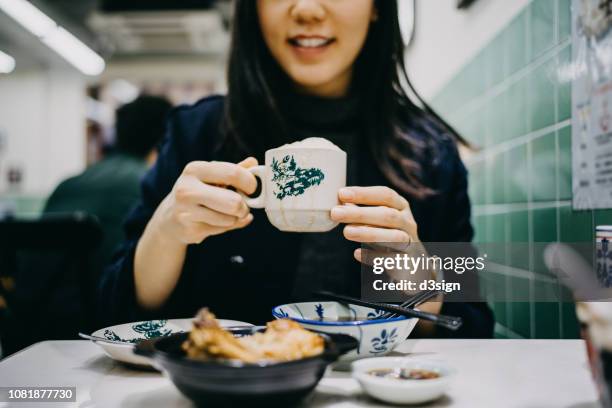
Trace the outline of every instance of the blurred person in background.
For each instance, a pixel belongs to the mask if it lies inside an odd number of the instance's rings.
[[[2,347],[8,354],[41,340],[74,338],[78,331],[86,331],[93,321],[91,300],[101,271],[110,258],[115,247],[125,239],[121,226],[131,209],[140,199],[140,181],[149,167],[156,161],[157,155],[156,147],[165,131],[166,116],[172,105],[163,97],[143,96],[119,108],[116,114],[116,142],[114,147],[102,160],[88,168],[83,172],[60,183],[47,201],[41,220],[76,220],[93,222],[92,229],[75,231],[71,224],[56,224],[52,233],[59,242],[71,241],[76,233],[81,234],[82,246],[57,248],[52,245],[20,254],[15,266],[16,284],[9,303],[10,312],[5,320],[6,330],[2,335]],[[44,319],[39,318],[44,310]]]
[[[86,169],[83,173],[63,181],[50,196],[44,209],[45,214],[57,213],[82,212],[98,217],[103,231],[103,241],[93,261],[101,267],[108,262],[116,245],[124,239],[122,224],[130,209],[140,199],[140,182],[147,169],[154,164],[157,157],[157,145],[164,135],[166,116],[172,106],[167,99],[155,96],[140,96],[135,100],[120,107],[116,113],[116,144],[104,159]],[[92,273],[91,279],[97,279],[97,273]]]

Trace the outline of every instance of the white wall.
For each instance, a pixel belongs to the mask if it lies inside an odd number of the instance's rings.
[[[0,194],[6,191],[7,166],[14,164],[24,168],[24,178],[19,192],[28,195],[47,195],[61,180],[82,170],[85,164],[85,80],[71,70],[41,69],[22,71],[16,71],[8,75],[0,75],[0,131],[6,136],[5,149],[0,155]]]
[[[460,69],[467,62],[503,28],[528,4],[531,0],[478,0],[467,10],[456,9],[457,0],[417,0],[416,7],[415,34],[413,42],[406,54],[408,70],[412,81],[419,92],[427,99],[433,97]]]
[[[107,68],[99,79],[103,82],[111,79],[120,78],[137,83],[149,81],[155,82],[160,81],[197,81],[211,82],[215,84],[215,92],[224,93],[226,89],[225,78],[225,61],[222,57],[214,58],[186,58],[174,57],[152,58],[141,57],[137,59],[112,60],[108,63]]]

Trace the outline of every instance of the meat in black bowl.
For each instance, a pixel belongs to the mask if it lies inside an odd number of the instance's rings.
[[[187,357],[183,344],[189,337],[189,333],[180,333],[172,336],[140,342],[135,349],[135,353],[152,358],[156,366],[164,372],[181,392],[200,406],[215,407],[244,406],[287,407],[297,404],[314,389],[323,376],[328,365],[345,353],[354,349],[359,343],[350,335],[318,333],[324,341],[323,351],[317,355],[291,361],[275,362],[263,362],[248,363],[232,359],[218,359],[198,360]],[[229,330],[236,337],[249,336],[265,329],[256,327]]]

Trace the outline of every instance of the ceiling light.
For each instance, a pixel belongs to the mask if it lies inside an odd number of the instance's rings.
[[[0,74],[6,74],[10,73],[14,70],[15,66],[15,59],[9,55],[1,51],[0,52]]]
[[[99,75],[105,69],[105,63],[102,58],[73,35],[62,27],[59,27],[48,35],[41,38],[44,43],[55,51],[70,63],[86,75]]]
[[[15,20],[34,35],[84,74],[93,76],[98,75],[105,69],[105,63],[103,59],[75,36],[59,25],[53,20],[29,2],[25,0],[0,0],[0,9]]]
[[[56,27],[58,25],[54,21],[29,2],[24,0],[0,0],[0,7],[4,12],[22,25],[22,26],[35,35],[39,37],[43,35]]]

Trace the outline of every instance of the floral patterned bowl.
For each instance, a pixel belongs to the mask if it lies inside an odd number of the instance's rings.
[[[359,340],[358,348],[342,357],[344,361],[376,356],[382,356],[387,354],[404,341],[410,335],[418,320],[417,318],[396,317],[387,319],[377,319],[386,312],[380,310],[354,305],[346,305],[336,302],[305,302],[281,305],[273,308],[272,313],[275,318],[289,318],[299,323],[305,328],[322,332],[347,334]]]
[[[141,341],[164,337],[178,333],[191,331],[193,318],[186,318],[184,319],[155,320],[136,322],[117,325],[100,329],[91,334],[93,336],[109,340],[109,342],[98,340],[92,341],[102,348],[106,355],[115,360],[132,366],[136,366],[146,368],[152,367],[152,361],[145,357],[137,355],[133,353],[134,346]],[[249,323],[232,320],[219,319],[219,323],[224,327],[235,326],[253,326]]]

